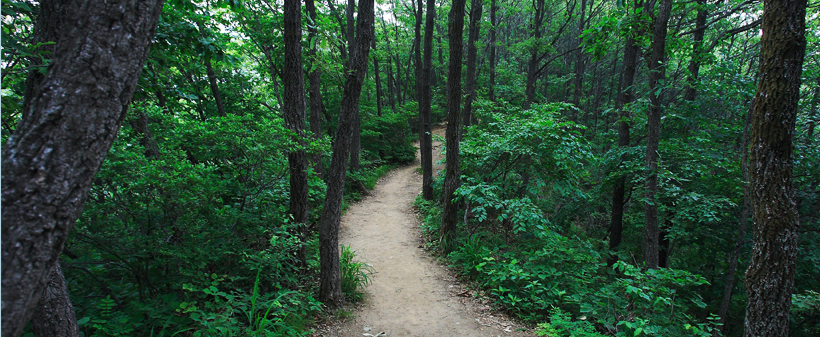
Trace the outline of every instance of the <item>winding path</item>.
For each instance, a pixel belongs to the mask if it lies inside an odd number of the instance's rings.
[[[417,173],[418,159],[414,165],[398,168],[383,178],[369,197],[349,208],[341,223],[340,241],[355,250],[358,260],[371,264],[375,270],[363,304],[355,309],[352,318],[333,327],[327,333],[331,336],[531,336],[519,330],[520,326],[501,315],[493,313],[487,304],[473,298],[446,268],[434,262],[423,249],[419,236],[419,222],[412,206],[413,201],[421,189],[421,176]],[[434,141],[434,164],[439,159],[441,143]],[[441,136],[445,130],[440,128],[433,132]]]

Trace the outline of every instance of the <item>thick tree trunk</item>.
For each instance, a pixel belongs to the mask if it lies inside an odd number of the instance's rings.
[[[308,78],[309,82],[309,107],[310,114],[309,118],[310,128],[314,139],[319,140],[322,136],[322,129],[321,114],[324,107],[321,94],[321,70],[316,63],[311,68]],[[315,25],[317,21],[317,12],[314,0],[305,0],[305,7],[312,23],[308,28],[308,38],[310,42],[310,48],[309,52],[312,62],[317,63],[316,58],[317,54],[318,36],[318,32]],[[311,159],[314,166],[314,170],[319,177],[323,176],[322,154],[316,154]]]
[[[491,4],[490,17],[491,21],[490,36],[490,40],[489,73],[489,99],[494,102],[496,101],[495,94],[496,60],[496,53],[497,49],[496,42],[497,38],[496,25],[497,25],[496,16],[498,6],[496,6],[496,0],[491,0]]]
[[[70,301],[66,283],[59,261],[50,274],[48,283],[42,292],[38,305],[34,312],[31,322],[31,326],[35,337],[75,337],[79,336],[79,331],[73,307]]]
[[[225,117],[226,113],[222,99],[221,94],[218,87],[210,56],[206,56],[205,60],[206,70],[210,88],[217,106],[217,110],[220,116]]]
[[[432,144],[432,119],[431,115],[432,87],[432,41],[434,32],[435,8],[435,0],[428,0],[427,7],[427,15],[425,23],[424,49],[423,66],[420,75],[419,117],[420,121],[419,129],[421,162],[423,183],[422,190],[422,195],[425,200],[433,200],[434,196],[432,187],[433,177]]]
[[[162,7],[162,1],[129,1],[115,2],[79,1],[72,3],[67,11],[65,33],[56,46],[53,61],[26,115],[2,149],[2,336],[19,336],[29,320],[61,252],[67,236],[80,214],[92,182],[116,136],[139,78]]]
[[[753,248],[750,266],[747,270],[745,283],[747,295],[745,336],[789,336],[789,311],[794,283],[796,258],[798,247],[798,216],[792,180],[795,125],[797,116],[802,67],[806,45],[805,28],[806,0],[787,1],[783,0],[766,0],[764,4],[761,44],[760,72],[752,119],[750,162],[750,191],[752,203],[753,237]]]
[[[653,34],[651,62],[649,66],[650,78],[650,107],[648,111],[646,162],[648,174],[645,184],[646,194],[646,201],[644,206],[645,216],[645,255],[646,269],[656,269],[659,265],[659,230],[656,195],[658,190],[658,181],[657,170],[659,154],[660,124],[661,105],[660,82],[665,78],[665,45],[667,33],[667,27],[672,5],[672,0],[661,0],[658,11]]]
[[[282,77],[284,94],[283,99],[284,107],[283,111],[286,127],[295,133],[300,147],[304,146],[305,106],[305,97],[301,45],[301,0],[284,0],[284,61]],[[288,152],[289,179],[290,191],[289,212],[293,221],[298,227],[297,234],[300,238],[301,244],[297,247],[296,256],[301,268],[307,268],[305,243],[308,218],[308,192],[307,157],[303,148]]]
[[[630,103],[634,100],[634,83],[639,51],[639,47],[636,42],[635,37],[629,35],[626,39],[626,44],[624,52],[623,69],[621,76],[618,93],[615,104],[615,108],[619,113],[620,118],[618,122],[618,146],[622,151],[629,147],[630,137],[630,113],[628,109],[624,109],[624,106]],[[612,252],[617,250],[622,241],[623,225],[623,218],[625,203],[626,182],[627,177],[623,175],[617,178],[613,191],[611,219],[609,233],[609,248]],[[608,264],[611,265],[618,261],[617,253],[608,259]],[[635,9],[639,6],[638,1],[635,1]],[[621,161],[628,160],[622,156]]]
[[[684,99],[689,102],[694,101],[696,94],[696,88],[699,76],[699,71],[702,59],[703,50],[703,41],[706,29],[706,21],[708,13],[706,7],[706,0],[697,0],[698,6],[696,20],[696,29],[693,35],[693,54],[688,67],[689,73],[686,85]]]
[[[458,206],[454,200],[454,193],[460,184],[459,144],[461,108],[461,80],[463,45],[463,32],[465,4],[466,0],[453,0],[449,16],[449,53],[450,51],[448,82],[448,123],[446,131],[446,167],[444,200],[443,221],[441,227],[441,246],[445,255],[451,251],[454,247],[455,232],[458,219]]]
[[[355,48],[351,57],[350,68],[346,76],[346,81],[340,107],[339,120],[328,177],[327,189],[324,207],[321,215],[319,230],[320,252],[320,277],[319,300],[329,307],[336,307],[341,305],[342,301],[338,235],[347,163],[352,137],[352,128],[358,105],[364,79],[367,73],[367,69],[369,49],[373,37],[374,11],[374,0],[360,0],[356,29]]]
[[[465,102],[462,120],[464,128],[471,126],[472,114],[472,103],[476,96],[475,84],[476,80],[476,57],[477,52],[476,43],[480,30],[480,22],[482,14],[482,0],[472,0],[468,38],[468,50],[466,63],[467,71],[465,82],[467,96]],[[463,136],[464,129],[461,131]]]

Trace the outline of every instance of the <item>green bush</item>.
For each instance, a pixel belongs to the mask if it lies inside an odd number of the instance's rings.
[[[342,291],[347,301],[352,303],[356,303],[362,300],[364,295],[364,288],[371,283],[370,277],[374,272],[373,267],[366,263],[355,260],[355,253],[347,246],[342,245],[340,258],[341,268],[341,281]]]

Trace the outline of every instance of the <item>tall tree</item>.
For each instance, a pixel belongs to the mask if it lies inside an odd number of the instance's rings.
[[[654,28],[651,50],[651,60],[649,65],[650,79],[650,106],[648,111],[646,156],[645,160],[648,173],[645,184],[646,194],[646,199],[644,207],[645,219],[645,256],[646,268],[655,269],[659,267],[659,241],[660,233],[658,221],[658,210],[656,196],[658,189],[658,178],[657,171],[659,154],[660,126],[660,115],[662,110],[661,93],[662,89],[661,82],[665,76],[665,51],[668,21],[671,13],[672,0],[661,0],[659,6]]]
[[[330,168],[328,173],[326,197],[320,220],[319,232],[320,252],[320,277],[319,300],[331,307],[336,307],[342,303],[339,248],[338,235],[345,178],[352,137],[354,119],[356,114],[363,83],[367,71],[369,48],[373,39],[374,9],[374,0],[360,0],[358,5],[359,11],[356,24],[355,48],[353,48],[341,102],[336,137],[334,142]]]
[[[308,219],[308,191],[307,158],[304,148],[305,104],[305,97],[301,45],[301,0],[284,0],[284,62],[282,74],[283,86],[283,111],[286,127],[295,133],[299,147],[289,152],[288,156],[290,193],[289,210],[292,220],[299,228],[301,243],[297,250],[297,259],[303,268],[306,268],[305,232]]]
[[[491,0],[490,16],[491,22],[490,34],[490,38],[489,73],[489,90],[488,97],[491,101],[495,101],[495,97],[496,57],[497,46],[496,45],[496,25],[497,27],[496,15],[498,8],[496,4],[496,0]]]
[[[226,113],[222,98],[221,93],[218,86],[216,76],[212,64],[212,56],[210,52],[206,52],[204,58],[204,62],[206,66],[206,72],[209,83],[210,88],[217,106],[217,111],[220,116],[225,117]]]
[[[419,128],[420,150],[422,173],[422,195],[425,200],[434,200],[432,184],[433,179],[432,142],[431,92],[432,82],[432,41],[434,32],[435,8],[435,0],[428,0],[427,5],[427,15],[425,25],[423,66],[419,74],[419,93],[419,119],[420,123]],[[419,12],[421,12],[421,0],[419,0]]]
[[[449,14],[449,53],[450,51],[448,78],[448,96],[447,105],[448,113],[446,133],[446,169],[445,178],[443,220],[441,227],[441,245],[445,254],[449,253],[453,248],[455,231],[458,219],[458,206],[454,199],[454,193],[460,184],[459,141],[461,122],[461,73],[462,69],[464,12],[466,0],[454,0]]]
[[[308,36],[310,48],[309,53],[311,65],[310,71],[308,76],[309,86],[309,109],[310,113],[309,120],[310,128],[314,139],[318,140],[322,135],[322,128],[321,115],[324,107],[321,92],[321,75],[322,71],[319,65],[317,50],[318,46],[317,12],[314,0],[305,0],[305,7],[310,20],[308,27]],[[323,168],[321,154],[316,154],[312,159],[314,167],[314,171],[321,177]]]
[[[806,47],[805,24],[807,0],[765,0],[762,29],[759,79],[756,92],[752,120],[750,163],[750,186],[752,205],[753,235],[753,246],[751,262],[746,272],[746,284],[747,300],[745,326],[745,336],[789,336],[789,311],[795,276],[795,268],[798,246],[798,216],[792,179],[795,128],[801,82],[802,66]]]
[[[464,108],[462,120],[464,127],[470,126],[472,117],[472,104],[476,96],[475,84],[476,80],[476,60],[477,52],[476,43],[480,30],[480,22],[482,14],[482,4],[483,0],[472,0],[471,7],[468,37],[468,50],[466,63],[467,71],[465,82],[467,95]]]
[[[65,36],[61,36],[56,46],[52,63],[24,118],[3,147],[2,158],[2,335],[18,337],[29,320],[61,252],[68,234],[81,212],[93,179],[116,136],[139,78],[162,7],[163,1],[131,1],[115,3],[88,1],[73,1],[67,10]]]
[[[47,285],[43,290],[38,304],[34,312],[31,322],[31,326],[35,337],[79,337],[79,330],[74,310],[69,298],[67,290],[66,282],[59,263],[57,263],[54,269],[51,273]]]
[[[703,56],[703,41],[706,29],[706,21],[708,14],[706,6],[706,0],[697,0],[698,6],[697,5],[696,26],[695,30],[693,33],[693,45],[692,56],[688,67],[689,73],[686,85],[684,99],[691,102],[695,99],[697,82],[699,77],[700,67]]]

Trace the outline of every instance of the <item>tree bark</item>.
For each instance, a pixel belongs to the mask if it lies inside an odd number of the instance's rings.
[[[214,97],[215,102],[217,106],[217,110],[220,116],[225,117],[226,113],[222,99],[221,94],[218,87],[215,74],[213,69],[210,54],[205,59],[206,70],[210,88]]]
[[[690,102],[694,101],[696,94],[696,89],[699,76],[699,71],[703,55],[703,41],[706,29],[706,21],[708,13],[706,9],[706,0],[697,0],[698,6],[696,20],[696,29],[693,34],[693,54],[688,67],[689,72],[689,76],[687,80],[684,99]]]
[[[304,150],[305,98],[301,45],[301,0],[284,0],[284,62],[282,75],[283,87],[283,99],[284,107],[283,111],[286,127],[296,134],[299,149],[288,151],[289,181],[290,195],[289,210],[292,220],[298,227],[295,231],[301,242],[296,251],[297,260],[302,269],[307,268],[305,243],[308,218],[308,192],[307,157]]]
[[[483,0],[472,0],[468,38],[467,71],[465,82],[467,96],[465,102],[462,120],[464,128],[471,126],[472,112],[472,103],[476,96],[475,84],[476,80],[476,62],[477,52],[476,43],[480,30],[480,22],[482,14],[482,4]],[[464,130],[462,129],[462,137]]]
[[[59,261],[50,274],[48,283],[43,290],[38,304],[34,312],[31,322],[31,326],[35,337],[79,337],[79,331],[73,307],[70,301],[66,283]]]
[[[56,42],[60,40],[60,36],[64,31],[65,23],[63,18],[67,15],[69,0],[46,0],[40,2],[40,9],[35,24],[31,40],[31,45],[37,45],[38,43],[55,42],[55,44],[47,44],[39,46],[34,52],[37,53],[45,53],[53,55],[56,46]],[[45,74],[41,73],[38,69],[34,68],[28,72],[25,84],[23,101],[21,109],[22,115],[22,119],[25,119],[33,99],[39,94],[40,86],[45,78]],[[29,67],[42,66],[41,57],[29,57]]]
[[[490,45],[489,68],[489,99],[494,102],[496,101],[495,94],[496,60],[496,49],[497,51],[496,43],[497,35],[496,28],[497,23],[496,16],[498,6],[496,6],[496,0],[491,0],[490,19],[491,19],[490,38]]]
[[[441,227],[441,246],[445,255],[452,251],[454,244],[455,232],[458,219],[458,206],[454,200],[454,193],[460,184],[459,144],[461,108],[461,73],[462,67],[464,12],[466,0],[453,0],[449,16],[449,53],[450,51],[448,82],[448,123],[446,131],[446,166],[443,219]]]
[[[586,61],[584,52],[581,48],[583,43],[581,36],[586,26],[586,14],[587,0],[581,0],[580,15],[579,20],[577,44],[576,46],[578,49],[575,56],[575,73],[574,84],[573,103],[576,107],[581,108],[581,104],[580,103],[583,92],[583,80],[585,75],[586,65]]]
[[[419,129],[420,151],[423,181],[422,191],[422,195],[425,200],[434,200],[432,184],[433,180],[432,139],[432,119],[431,114],[432,94],[432,42],[434,31],[434,22],[436,13],[435,8],[435,0],[428,0],[427,7],[427,14],[425,26],[423,66],[420,75],[419,116],[420,124]]]
[[[118,2],[77,1],[68,6],[65,33],[56,45],[53,61],[26,115],[2,149],[2,336],[19,336],[29,320],[60,254],[69,232],[80,215],[94,176],[101,165],[116,136],[139,78],[162,7],[162,1],[140,1],[127,0]]]
[[[787,1],[781,0],[765,0],[762,29],[759,79],[754,103],[750,157],[750,190],[752,203],[753,243],[752,257],[745,281],[747,296],[745,327],[745,336],[789,336],[789,311],[794,283],[796,258],[798,247],[798,216],[792,180],[795,124],[797,115],[802,68],[806,46],[805,28],[806,0]]]
[[[320,220],[319,232],[320,250],[320,279],[319,300],[329,307],[338,307],[342,302],[338,234],[347,162],[351,144],[353,120],[356,114],[363,83],[367,70],[369,48],[373,38],[374,6],[374,0],[359,0],[359,11],[356,26],[355,46],[347,75],[340,107],[339,120],[328,177],[327,191],[324,206]]]
[[[311,23],[308,27],[308,38],[310,42],[310,47],[309,54],[311,59],[312,65],[308,78],[309,82],[309,107],[310,114],[309,118],[310,128],[314,139],[319,140],[322,136],[322,129],[321,114],[324,107],[321,92],[321,71],[317,59],[318,31],[316,27],[317,21],[317,12],[314,0],[305,0],[305,7],[311,21]],[[317,154],[312,157],[314,170],[319,177],[323,176],[322,154]]]
[[[657,269],[659,265],[659,230],[656,195],[658,190],[658,184],[657,169],[659,156],[660,122],[660,116],[662,108],[661,96],[659,92],[661,90],[660,83],[665,78],[665,45],[667,33],[667,27],[672,5],[672,0],[661,0],[654,28],[652,47],[652,55],[649,67],[650,77],[650,106],[648,110],[646,164],[648,175],[645,182],[646,200],[644,207],[645,219],[645,261],[647,269]]]

